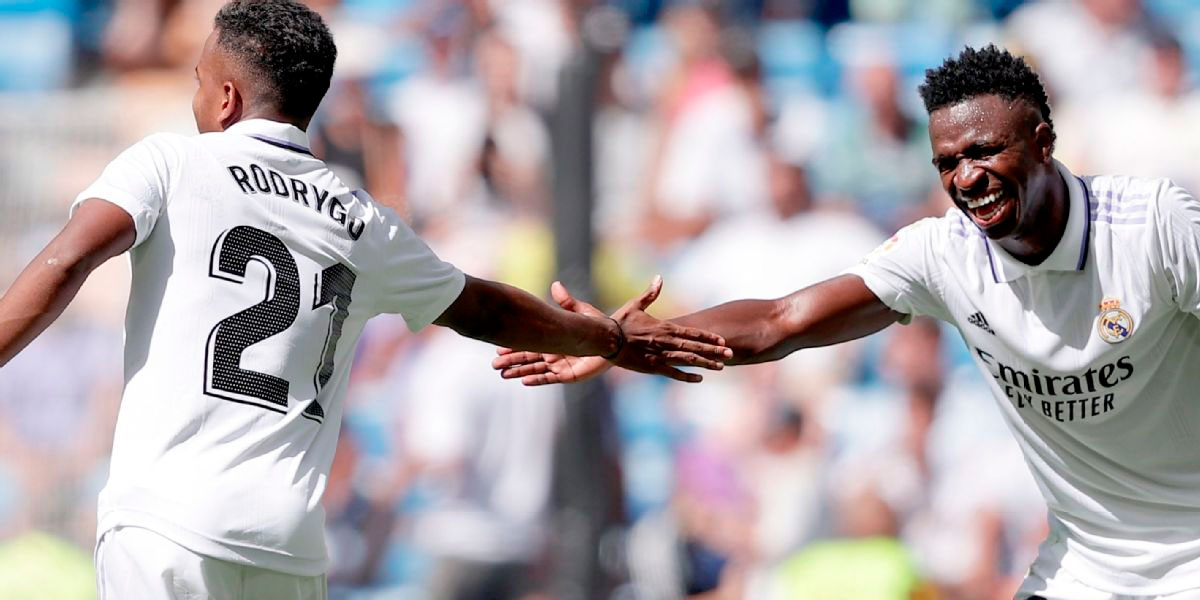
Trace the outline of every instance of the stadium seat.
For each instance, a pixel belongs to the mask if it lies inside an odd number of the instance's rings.
[[[763,65],[763,71],[769,88],[815,91],[829,91],[836,83],[835,64],[828,60],[825,50],[823,33],[817,25],[807,21],[769,21],[760,28],[758,38],[758,52]]]
[[[64,15],[56,11],[7,12],[8,4],[0,4],[0,91],[39,91],[61,88],[70,81],[72,62],[72,28],[69,19]]]

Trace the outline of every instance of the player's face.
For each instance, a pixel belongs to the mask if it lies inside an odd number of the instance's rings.
[[[1053,134],[1032,106],[1022,100],[1007,100],[995,94],[972,98],[934,111],[930,116],[929,130],[934,158],[933,163],[939,172],[942,184],[954,203],[990,238],[996,240],[1025,235],[1034,229],[1048,206],[1049,175],[1055,172],[1051,158]]]
[[[228,70],[228,62],[225,58],[224,54],[216,44],[217,33],[215,29],[206,40],[195,69],[197,88],[193,100],[193,113],[199,133],[222,131],[230,113],[232,85]]]

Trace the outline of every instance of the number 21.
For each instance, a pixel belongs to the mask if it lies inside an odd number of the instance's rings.
[[[242,353],[250,346],[285,331],[293,324],[300,311],[300,281],[296,260],[278,237],[251,226],[237,226],[221,234],[214,244],[210,261],[209,276],[243,285],[249,261],[258,261],[268,272],[264,300],[216,323],[207,340],[204,381],[204,394],[287,413],[290,381],[272,375],[241,368]],[[336,349],[344,321],[348,315],[356,274],[343,264],[333,264],[315,277],[313,311],[329,304],[333,308],[320,360],[313,377],[314,385],[318,394],[332,376]],[[320,422],[325,414],[315,398],[304,409],[302,416]]]

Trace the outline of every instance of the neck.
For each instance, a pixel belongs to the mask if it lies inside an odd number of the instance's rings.
[[[1051,171],[1046,178],[1047,183],[1044,190],[1032,190],[1030,201],[1038,202],[1033,212],[1025,217],[1022,224],[1030,230],[999,240],[998,244],[1017,260],[1030,265],[1040,264],[1052,253],[1065,233],[1070,210],[1069,191],[1066,181],[1051,164]]]
[[[237,119],[225,124],[223,130],[238,122],[254,119],[264,119],[293,125],[305,132],[311,119],[299,120],[286,116],[276,110],[267,108],[261,109],[250,109],[243,112]]]

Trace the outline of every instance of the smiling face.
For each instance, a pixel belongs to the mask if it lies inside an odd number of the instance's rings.
[[[990,238],[997,241],[1044,237],[1036,234],[1046,228],[1057,229],[1054,219],[1056,208],[1051,201],[1050,190],[1057,173],[1051,157],[1054,140],[1053,131],[1033,106],[1022,100],[1009,100],[997,95],[982,95],[934,110],[930,115],[929,130],[934,158],[933,163],[938,170],[943,187],[956,205]]]

